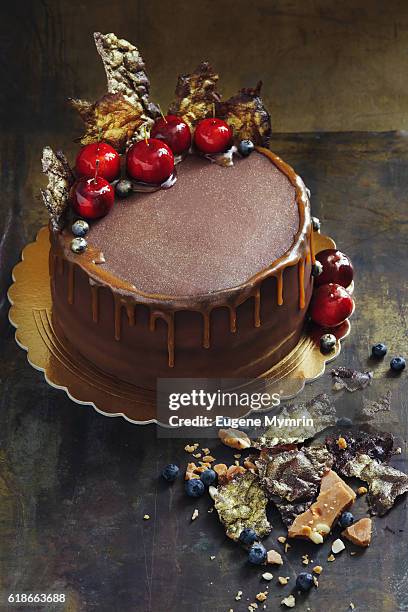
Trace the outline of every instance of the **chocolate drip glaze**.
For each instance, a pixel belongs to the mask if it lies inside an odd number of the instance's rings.
[[[132,274],[121,277],[112,271],[111,244],[102,241],[103,231],[102,222],[91,231],[88,239],[90,246],[83,254],[73,254],[70,249],[71,234],[66,231],[59,234],[52,233],[52,261],[57,260],[50,267],[52,276],[56,268],[61,276],[67,264],[67,301],[72,306],[75,301],[75,283],[76,267],[87,275],[90,294],[90,307],[93,324],[102,324],[100,313],[100,291],[107,288],[113,294],[113,335],[116,342],[122,342],[122,311],[126,310],[128,327],[138,327],[136,314],[137,306],[147,306],[149,310],[148,325],[151,332],[156,334],[156,322],[159,318],[167,324],[167,337],[168,367],[174,368],[176,340],[175,313],[185,311],[200,313],[202,320],[202,348],[209,349],[212,345],[211,331],[213,312],[227,307],[229,315],[229,330],[231,334],[237,334],[237,312],[240,306],[249,301],[253,304],[253,325],[255,329],[262,325],[262,286],[268,279],[275,278],[275,299],[278,306],[283,308],[286,297],[284,270],[295,266],[297,270],[297,302],[299,310],[304,311],[309,299],[311,286],[310,265],[314,262],[313,239],[308,198],[302,181],[291,168],[269,150],[258,148],[258,153],[253,157],[268,161],[267,167],[282,185],[282,177],[287,182],[282,191],[286,200],[280,202],[282,220],[289,213],[283,225],[279,244],[270,244],[271,258],[272,263],[257,271],[241,284],[235,284],[254,264],[254,257],[248,265],[245,253],[235,255],[236,264],[231,273],[231,287],[223,287],[228,270],[223,271],[220,290],[185,295],[146,292],[143,288],[154,288],[154,278],[146,285],[142,275],[141,289],[136,283],[137,268]],[[209,165],[206,161],[208,172],[221,170],[226,184],[231,179],[230,170]],[[201,279],[199,284],[192,282],[193,291],[216,281],[211,270],[208,279]],[[193,251],[190,255],[192,271],[200,262],[195,262],[196,256]],[[185,175],[180,171],[178,186],[191,175],[188,171]],[[266,171],[262,163],[257,182],[263,179]],[[164,270],[159,269],[158,276],[164,279],[159,286],[165,288]],[[175,287],[181,291],[189,279],[185,279]],[[127,201],[116,202],[116,207],[127,207]],[[238,165],[243,170],[248,160],[241,160]],[[296,213],[297,225],[293,225],[293,209]],[[128,209],[129,222],[132,218],[132,209]],[[139,244],[135,241],[132,248],[137,251]],[[303,321],[304,315],[300,311],[298,320]],[[107,226],[114,231],[113,220]],[[239,219],[240,225],[245,225],[245,219]],[[151,214],[159,214],[158,209],[153,209]],[[64,329],[64,320],[57,322]],[[157,194],[151,194],[142,198],[151,198]],[[241,261],[243,270],[236,267]],[[168,197],[172,190],[163,193]],[[279,256],[273,259],[274,250]],[[249,194],[252,185],[248,185],[247,189]],[[262,255],[264,246],[259,248]],[[279,227],[280,219],[275,226]],[[284,341],[289,341],[290,335]]]

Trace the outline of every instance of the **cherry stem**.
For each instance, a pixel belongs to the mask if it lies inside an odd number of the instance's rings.
[[[167,120],[163,113],[162,109],[161,108],[159,104],[158,106],[159,110],[162,117],[166,124],[169,122]]]
[[[213,101],[212,106],[213,119],[214,117],[215,119],[215,104]]]
[[[143,127],[144,135],[145,144],[148,145],[148,139],[146,126],[144,123]]]
[[[97,178],[99,166],[100,160],[97,158],[95,161],[95,170],[94,181],[95,183]]]

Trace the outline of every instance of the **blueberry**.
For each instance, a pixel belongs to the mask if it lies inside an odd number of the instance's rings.
[[[188,496],[196,498],[202,496],[205,490],[204,483],[199,479],[194,478],[194,479],[187,480],[185,484],[185,491]]]
[[[348,527],[354,523],[354,517],[352,513],[348,511],[342,513],[339,520],[339,524],[342,529],[344,529]]]
[[[75,221],[72,226],[72,232],[74,236],[79,237],[83,237],[88,233],[89,229],[89,224],[84,220],[80,219],[76,221]]]
[[[326,354],[331,352],[336,345],[336,337],[332,334],[329,333],[322,335],[320,339],[320,349],[323,354]]]
[[[264,546],[260,543],[254,543],[251,547],[248,554],[248,560],[251,564],[260,565],[264,564],[267,559],[267,552]]]
[[[313,575],[307,572],[302,572],[297,576],[296,581],[296,587],[300,590],[304,592],[305,592],[309,591],[313,584]]]
[[[80,237],[75,237],[71,242],[71,250],[75,253],[81,253],[85,251],[88,245],[87,241],[84,238]]]
[[[403,357],[397,356],[399,357],[395,357],[391,360],[390,365],[391,369],[396,372],[400,372],[405,368],[406,364],[405,360]]]
[[[372,356],[376,358],[381,358],[385,356],[387,352],[387,346],[382,343],[378,343],[372,346]]]
[[[346,429],[351,429],[353,425],[353,423],[351,419],[346,417],[342,417],[338,418],[336,423],[338,427]]]
[[[180,471],[178,466],[174,464],[168,464],[168,465],[164,467],[161,473],[162,478],[169,482],[171,482],[175,481],[178,476]]]
[[[316,260],[312,267],[312,276],[314,277],[318,277],[323,271],[323,266],[320,261]]]
[[[312,217],[311,222],[312,220],[312,226],[314,231],[319,231],[321,226],[319,218],[315,217]]]
[[[217,475],[215,471],[211,469],[206,469],[205,471],[201,473],[200,478],[202,482],[203,482],[205,486],[209,486],[213,485],[216,481],[217,479]]]
[[[115,187],[115,191],[118,197],[123,198],[127,197],[132,191],[132,184],[130,180],[126,179],[122,179],[117,182]]]
[[[239,536],[239,540],[242,544],[247,545],[251,545],[259,539],[258,536],[254,530],[255,529],[249,528],[244,528],[241,532]]]
[[[238,146],[238,150],[241,155],[245,157],[250,155],[254,150],[255,147],[253,142],[250,140],[246,139],[241,141],[240,142]]]

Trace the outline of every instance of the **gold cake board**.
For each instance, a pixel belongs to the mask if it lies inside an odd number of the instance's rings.
[[[100,371],[56,335],[51,322],[51,297],[48,266],[48,260],[50,244],[48,227],[43,227],[39,231],[35,242],[29,244],[23,249],[21,262],[16,265],[13,271],[13,283],[9,290],[8,295],[11,306],[9,313],[10,322],[16,328],[15,337],[19,346],[27,351],[27,359],[33,367],[43,372],[46,380],[53,387],[64,390],[74,402],[94,407],[99,412],[107,416],[121,416],[135,424],[156,423],[156,393],[117,380]],[[296,347],[280,362],[264,375],[274,387],[277,383],[283,397],[295,397],[304,387],[305,383],[313,381],[324,373],[326,363],[337,357],[340,351],[341,340],[349,333],[350,325],[348,321],[333,331],[337,338],[336,348],[328,355],[323,355],[319,348],[320,329],[316,328],[304,333]],[[316,252],[329,248],[335,248],[335,243],[331,238],[315,232],[314,236]]]

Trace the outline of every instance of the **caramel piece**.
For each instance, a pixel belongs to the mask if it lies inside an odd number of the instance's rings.
[[[323,536],[330,532],[331,527],[340,514],[355,500],[355,493],[350,491],[350,489],[340,478],[335,482],[336,478],[330,474],[330,481],[324,484],[324,480],[327,476],[322,477],[322,489],[316,501],[310,507],[307,511],[297,516],[288,530],[288,537],[306,537],[317,543],[323,542]],[[322,536],[317,539],[315,537],[316,533]]]
[[[361,519],[347,528],[342,532],[342,535],[354,544],[358,546],[365,547],[369,546],[371,540],[372,522],[371,518],[366,517]]]
[[[335,484],[341,482],[344,487],[353,497],[353,502],[356,498],[356,495],[353,489],[343,480],[339,477],[337,473],[332,470],[330,470],[322,477],[320,489],[320,493],[324,492]]]

